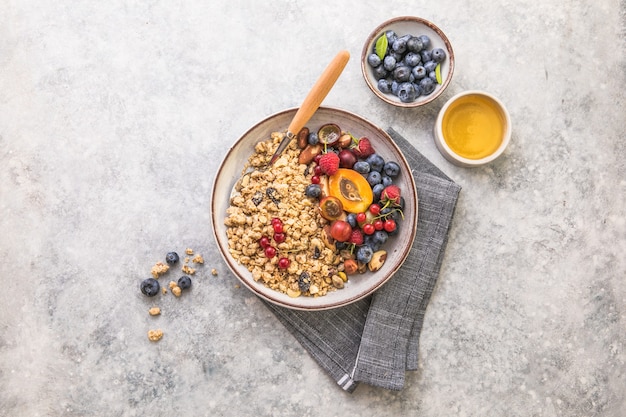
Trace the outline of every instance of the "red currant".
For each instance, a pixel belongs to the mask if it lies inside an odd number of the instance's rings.
[[[271,220],[272,227],[275,224],[282,224],[282,220],[279,220],[281,219],[277,217],[273,217]]]
[[[274,241],[277,243],[281,243],[285,241],[285,234],[283,233],[275,233],[273,236]]]
[[[319,165],[319,162],[323,154],[319,153],[321,154],[316,155],[314,158],[314,162]]]
[[[367,217],[365,213],[363,212],[361,212],[356,215],[356,219],[357,223],[361,223],[365,222],[365,221]]]
[[[270,239],[266,236],[262,236],[259,241],[259,245],[264,249],[270,246]]]
[[[272,258],[277,255],[276,254],[277,252],[275,248],[271,246],[269,246],[265,248],[264,252],[266,257],[268,258]]]
[[[384,226],[384,224],[382,220],[378,219],[379,220],[374,221],[373,225],[375,229],[376,230],[381,231],[379,230],[383,230]]]
[[[320,176],[316,175],[313,175],[311,178],[311,183],[314,184],[319,184],[321,181]]]
[[[282,222],[276,222],[272,225],[275,233],[280,234],[278,233],[283,233],[283,226]]]
[[[283,257],[279,259],[278,263],[278,267],[282,269],[287,269],[290,265],[290,261],[288,258],[284,257]]]
[[[397,226],[395,220],[391,219],[389,219],[384,222],[384,230],[388,232],[393,232],[396,228]]]
[[[319,176],[322,174],[322,170],[320,166],[319,165],[315,166],[315,167],[313,171],[314,175]]]
[[[370,213],[376,216],[380,213],[381,207],[377,204],[371,204],[369,208]]]
[[[375,232],[375,228],[373,224],[369,223],[362,226],[363,233],[367,235],[371,235]]]

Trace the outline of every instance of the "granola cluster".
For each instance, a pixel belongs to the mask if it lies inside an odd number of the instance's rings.
[[[250,271],[255,281],[260,282],[270,288],[287,294],[292,297],[304,296],[321,296],[341,287],[335,278],[343,260],[340,254],[325,245],[321,238],[323,227],[329,223],[319,214],[318,203],[305,196],[305,187],[312,182],[308,166],[298,162],[300,150],[294,140],[278,160],[267,170],[257,169],[265,166],[284,136],[281,132],[274,132],[269,139],[258,143],[245,168],[252,167],[253,171],[242,176],[235,186],[235,193],[231,198],[225,221],[230,254]],[[284,226],[285,240],[275,245],[279,255],[271,258],[265,256],[258,242],[264,236],[273,236],[271,218],[280,218]],[[278,265],[279,256],[289,258],[289,268],[281,269]],[[308,273],[307,282],[302,286],[302,273]]]

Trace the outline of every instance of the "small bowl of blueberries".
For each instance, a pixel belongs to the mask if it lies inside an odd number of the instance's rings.
[[[450,83],[454,70],[454,55],[452,47],[444,32],[434,24],[420,17],[402,16],[390,19],[380,25],[369,35],[362,52],[361,67],[363,75],[368,86],[381,100],[398,107],[413,108],[432,102],[443,92]]]

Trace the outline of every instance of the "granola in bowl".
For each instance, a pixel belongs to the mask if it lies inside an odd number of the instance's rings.
[[[270,288],[295,297],[302,295],[322,296],[336,288],[333,284],[332,276],[339,272],[339,266],[343,260],[339,254],[324,245],[321,238],[322,229],[329,222],[320,215],[317,203],[305,195],[305,189],[311,182],[312,173],[307,165],[298,163],[298,157],[301,151],[293,141],[280,158],[268,170],[255,170],[242,176],[235,186],[235,193],[231,198],[225,221],[230,254],[250,271],[254,280],[262,282]],[[258,143],[255,147],[255,152],[247,162],[252,169],[263,167],[274,152],[283,137],[283,133],[273,132],[270,139]],[[263,236],[270,236],[274,234],[272,219],[282,219],[285,240],[276,244],[276,250],[284,256],[267,257],[258,243]],[[289,267],[282,269],[279,265],[280,259],[289,259]]]

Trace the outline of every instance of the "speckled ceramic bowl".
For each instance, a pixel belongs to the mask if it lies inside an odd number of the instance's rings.
[[[344,288],[329,293],[320,297],[303,296],[292,298],[285,294],[271,289],[254,280],[247,268],[236,261],[229,252],[229,246],[224,222],[235,183],[240,177],[245,163],[254,150],[255,144],[268,138],[272,132],[285,130],[297,109],[286,110],[268,117],[252,127],[238,139],[228,152],[217,171],[212,191],[211,218],[215,238],[220,252],[229,268],[247,288],[257,295],[268,301],[291,309],[308,310],[321,310],[341,307],[371,294],[388,281],[401,266],[408,255],[417,231],[418,198],[413,177],[405,157],[386,132],[359,116],[343,110],[321,107],[307,124],[310,130],[314,131],[324,124],[331,122],[359,137],[366,136],[371,140],[374,148],[386,160],[394,160],[401,166],[401,173],[394,182],[401,188],[405,203],[404,218],[400,223],[400,231],[385,243],[384,248],[388,253],[387,260],[379,271],[350,276]]]
[[[427,104],[439,97],[449,84],[452,78],[455,64],[454,53],[451,45],[444,32],[433,23],[419,17],[409,16],[401,16],[386,21],[373,30],[368,37],[362,50],[361,67],[366,84],[376,96],[387,103],[398,107],[413,108]],[[442,62],[440,68],[441,82],[430,95],[419,95],[413,102],[403,102],[394,94],[381,92],[378,87],[378,79],[375,75],[374,70],[368,63],[368,56],[374,52],[377,40],[389,30],[393,31],[400,37],[406,35],[420,36],[425,35],[431,39],[431,48],[442,48],[447,54],[446,59]]]

